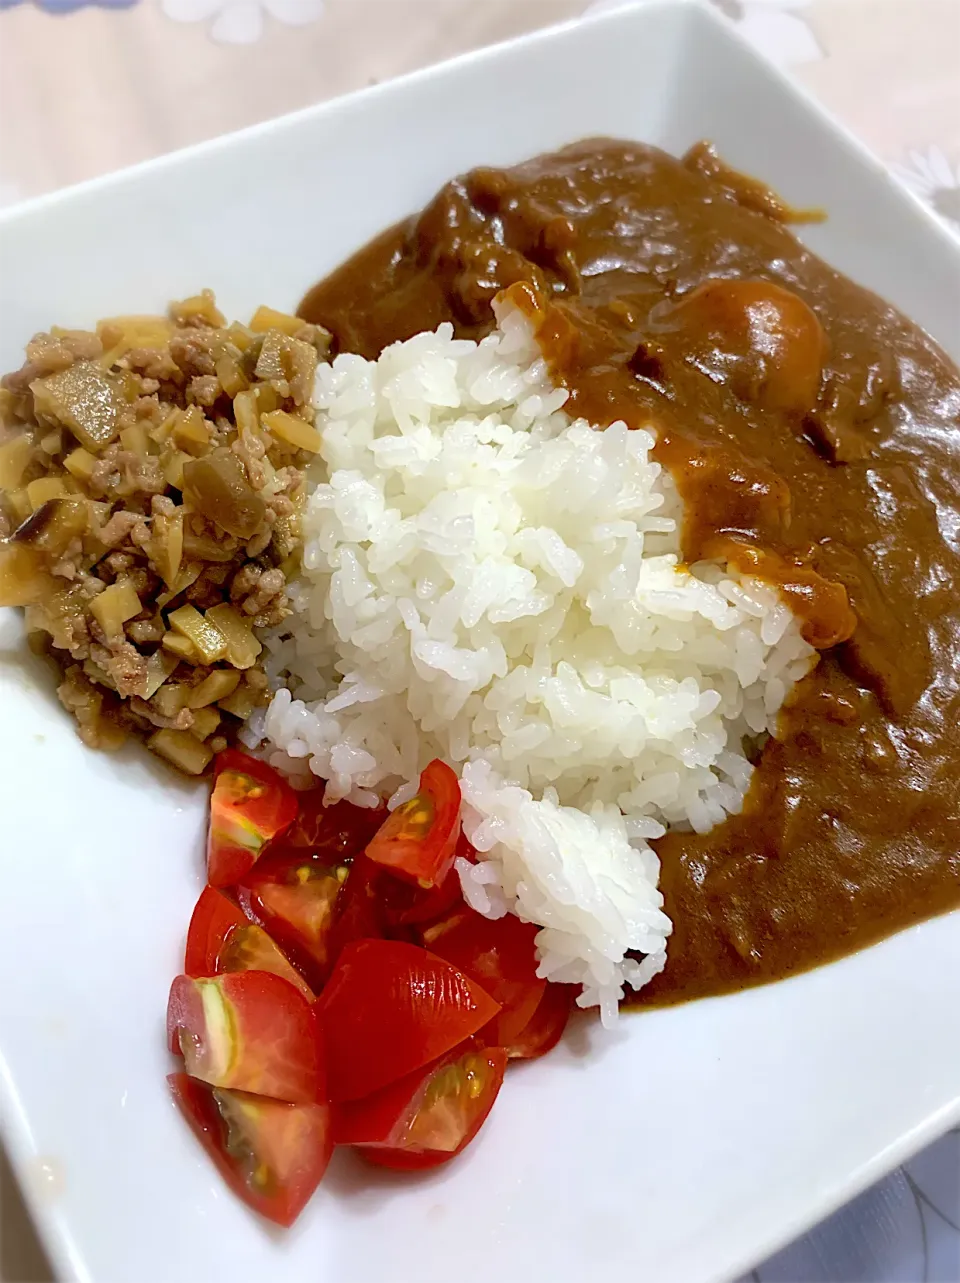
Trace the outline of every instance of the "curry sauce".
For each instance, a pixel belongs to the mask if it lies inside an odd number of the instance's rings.
[[[681,162],[652,147],[592,139],[508,170],[479,169],[448,184],[421,214],[385,232],[309,293],[300,313],[333,331],[340,348],[374,358],[386,344],[451,320],[459,337],[479,338],[492,328],[491,300],[505,287],[532,318],[556,380],[571,392],[566,409],[602,428],[619,419],[654,430],[657,453],[687,503],[683,547],[686,559],[716,558],[776,585],[822,656],[781,714],[779,735],[762,746],[743,810],[706,834],[672,832],[657,843],[667,910],[674,921],[669,967],[644,990],[642,1002],[668,1002],[769,981],[859,948],[926,916],[960,905],[960,374],[931,339],[896,310],[818,260],[784,225],[796,217],[759,184],[729,171],[701,144]]]

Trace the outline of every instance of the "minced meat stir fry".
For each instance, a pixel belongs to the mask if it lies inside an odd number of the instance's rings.
[[[274,626],[288,614],[284,585],[297,566],[303,466],[319,447],[311,400],[316,363],[327,358],[330,334],[295,317],[261,306],[247,325],[226,323],[209,291],[170,306],[168,316],[130,316],[100,321],[95,332],[54,329],[29,342],[23,367],[0,380],[0,605],[23,606],[34,647],[49,650],[63,668],[58,697],[76,718],[81,739],[95,748],[116,748],[131,730],[145,737],[151,748],[188,773],[199,775],[267,692],[256,629]]]

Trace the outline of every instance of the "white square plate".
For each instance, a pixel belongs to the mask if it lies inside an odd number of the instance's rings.
[[[18,619],[6,611],[0,623],[4,928],[0,934],[0,1102],[5,1137],[60,1276],[104,1283],[384,1283],[487,1283],[490,1278],[702,1283],[728,1278],[816,1220],[960,1116],[960,915],[934,920],[846,961],[768,988],[626,1018],[614,1037],[585,1021],[548,1060],[515,1071],[482,1138],[454,1168],[414,1180],[377,1175],[341,1155],[301,1222],[288,1234],[273,1233],[233,1199],[174,1112],[165,1090],[164,1004],[200,881],[204,791],[169,777],[136,751],[116,760],[84,750],[54,698],[49,677],[25,656]],[[706,134],[732,163],[771,182],[792,203],[826,207],[831,219],[804,236],[833,263],[897,303],[959,356],[960,250],[843,132],[741,44],[714,15],[686,3],[658,3],[520,40],[35,203],[2,217],[1,367],[16,367],[24,340],[52,323],[83,325],[102,315],[147,310],[209,284],[229,314],[245,315],[259,302],[291,307],[306,287],[383,226],[420,206],[452,175],[473,165],[510,163],[586,135],[605,133],[651,141],[677,152]]]

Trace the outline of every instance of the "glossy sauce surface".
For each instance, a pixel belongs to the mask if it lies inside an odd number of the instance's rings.
[[[374,358],[385,344],[451,319],[460,336],[479,337],[492,327],[491,300],[506,287],[534,319],[555,378],[571,391],[567,409],[602,427],[618,419],[655,430],[659,460],[669,469],[687,503],[684,556],[722,559],[776,584],[823,656],[782,714],[778,738],[764,745],[743,811],[705,835],[672,833],[660,841],[661,883],[675,927],[666,971],[644,990],[642,1001],[674,1001],[776,979],[868,944],[916,920],[960,905],[960,373],[926,335],[897,311],[808,253],[783,223],[791,214],[763,187],[728,170],[701,144],[682,161],[645,145],[590,139],[509,170],[479,169],[447,185],[421,214],[384,233],[308,294],[301,314],[332,329],[341,347]]]

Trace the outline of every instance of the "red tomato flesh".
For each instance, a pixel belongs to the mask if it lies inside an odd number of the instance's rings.
[[[222,893],[208,885],[200,895],[189,924],[184,961],[184,971],[189,977],[214,976],[220,969],[218,960],[225,938],[234,927],[247,925],[248,920],[240,909]]]
[[[263,928],[255,924],[247,922],[230,930],[220,951],[216,974],[249,971],[268,972],[287,981],[297,989],[308,1002],[313,1002],[315,994],[309,985]]]
[[[324,788],[320,787],[297,793],[299,808],[297,817],[282,838],[282,848],[295,848],[301,856],[309,852],[329,865],[337,865],[360,854],[377,832],[387,815],[385,806],[374,808],[362,808],[343,799],[326,807],[323,803]]]
[[[391,813],[367,847],[368,857],[397,875],[424,888],[430,888],[443,881],[452,867],[460,828],[461,793],[458,779],[450,767],[435,759],[422,771],[418,793]]]
[[[213,1088],[181,1073],[170,1075],[167,1080],[176,1104],[231,1189],[254,1210],[285,1228],[293,1223],[317,1187],[327,1167],[333,1148],[328,1104],[291,1104],[237,1091]]]
[[[345,1101],[363,1097],[439,1057],[480,1029],[498,1013],[499,1006],[482,988],[450,964],[415,945],[397,941],[357,940],[345,946],[317,1006],[325,1034],[330,1100]]]
[[[385,935],[385,917],[381,889],[383,870],[361,853],[352,861],[338,902],[329,945],[330,963],[335,964],[345,946],[355,940],[380,938]]]
[[[528,1060],[539,1058],[547,1053],[559,1042],[568,1021],[574,1001],[575,989],[572,985],[547,982],[545,991],[530,1021],[512,1040],[506,1048],[508,1058]],[[490,1028],[495,1029],[495,1020]]]
[[[534,940],[540,928],[536,925],[522,922],[511,913],[492,921],[466,906],[426,929],[422,933],[425,947],[451,963],[479,984],[502,1006],[490,1030],[484,1032],[484,1041],[491,1045],[509,1046],[532,1018],[544,993],[546,981],[536,976],[537,963]]]
[[[207,978],[176,977],[168,1001],[167,1028],[171,1045],[180,1049],[188,1074],[213,1086],[240,1090],[296,1103],[318,1103],[325,1099],[314,1008],[292,984],[278,976],[259,971],[246,971]]]
[[[391,1167],[427,1167],[447,1161],[465,1149],[488,1116],[502,1083],[507,1056],[502,1048],[480,1048],[470,1045],[456,1048],[438,1061],[418,1070],[364,1098],[338,1106],[334,1113],[334,1138],[337,1143],[357,1146],[373,1161]]]
[[[214,785],[210,805],[210,822],[207,847],[208,881],[215,887],[232,886],[252,868],[266,843],[284,831],[297,816],[298,806],[296,794],[278,773],[265,764],[236,750],[227,750],[216,759]]]
[[[459,875],[455,867],[451,867],[446,876],[432,888],[425,889],[389,876],[385,872],[380,892],[384,915],[388,928],[423,925],[434,922],[448,914],[456,907],[463,904],[462,890]],[[461,831],[455,849],[455,859],[464,858],[473,863],[476,858],[475,848]]]
[[[263,927],[306,973],[318,990],[324,984],[331,968],[330,939],[335,920],[335,912],[341,888],[348,875],[346,866],[330,867],[289,849],[266,857],[237,890],[238,897],[247,915]]]

